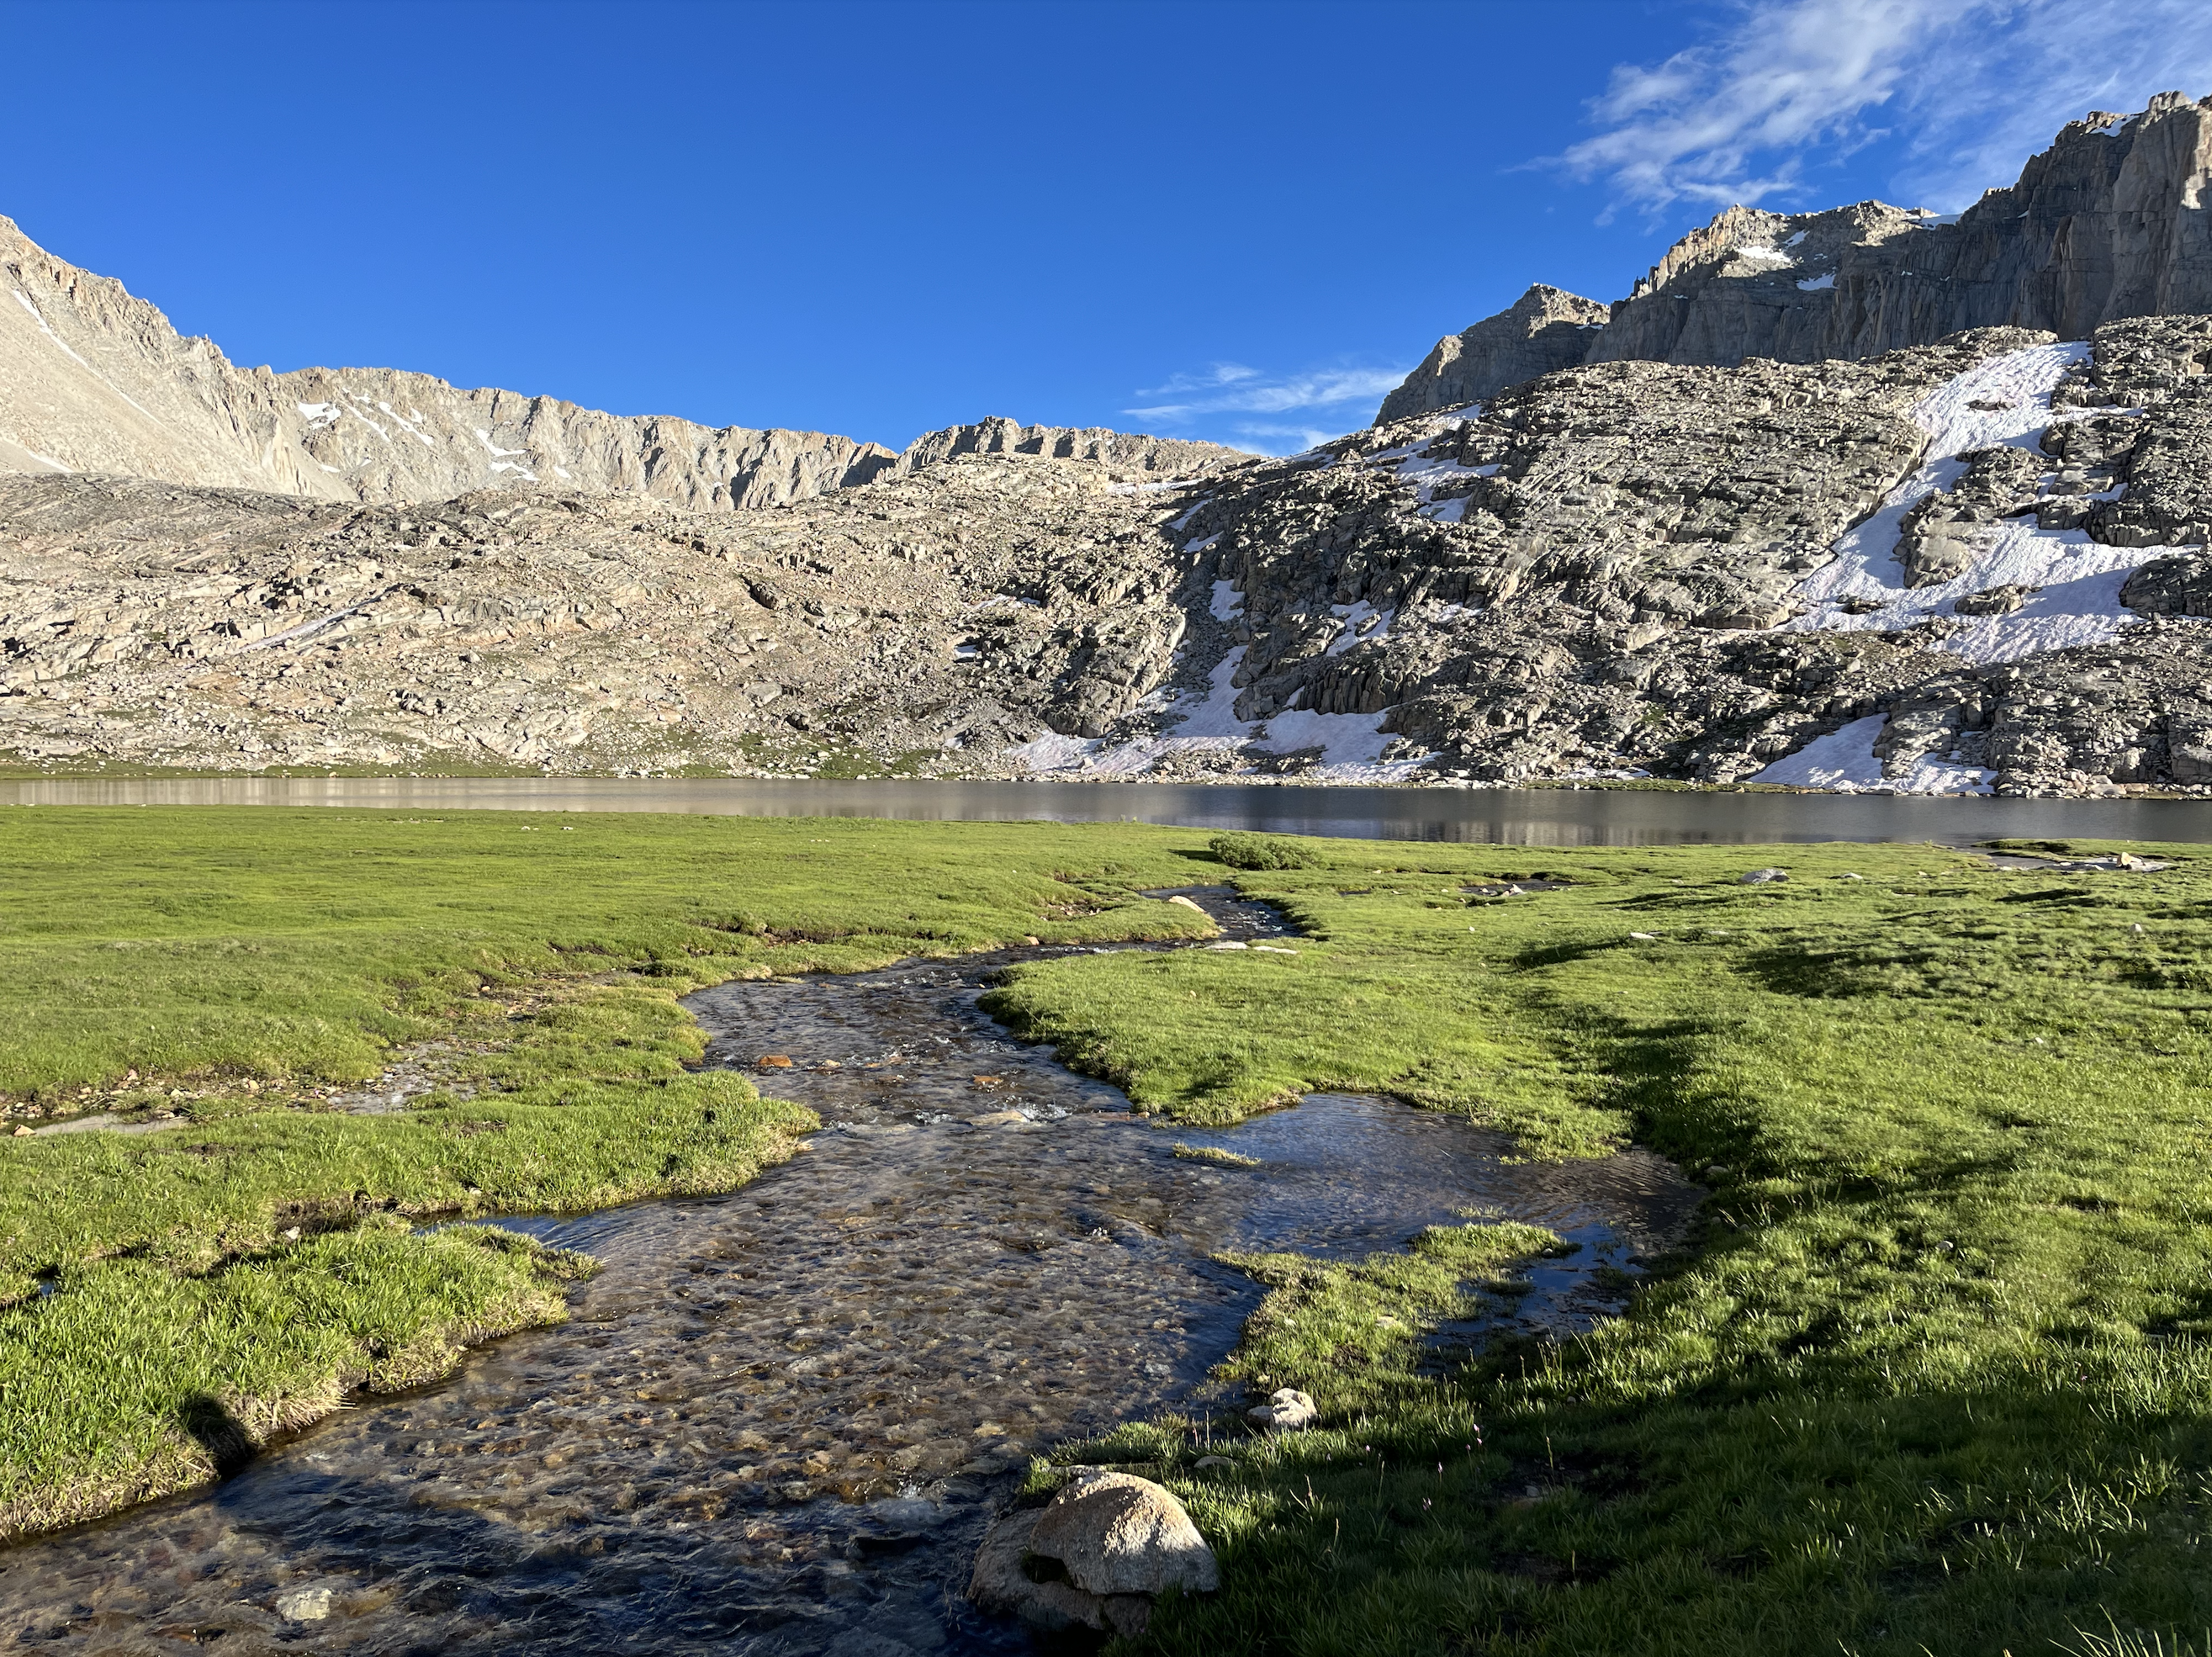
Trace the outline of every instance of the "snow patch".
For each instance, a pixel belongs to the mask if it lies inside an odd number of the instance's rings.
[[[1212,584],[1212,593],[1208,612],[1217,621],[1226,622],[1231,620],[1243,604],[1243,596],[1236,592],[1234,580],[1218,580]]]
[[[1885,777],[1882,762],[1872,750],[1887,721],[1887,715],[1877,714],[1856,720],[1807,744],[1802,750],[1764,768],[1747,780],[1842,792],[1877,791],[1929,794],[1989,793],[1994,773],[1924,755],[1898,777]]]
[[[1276,754],[1321,750],[1321,769],[1298,777],[1300,782],[1383,783],[1402,780],[1428,760],[1427,754],[1385,762],[1381,753],[1392,739],[1378,730],[1386,715],[1331,714],[1290,709],[1266,721],[1242,720],[1234,711],[1238,693],[1232,683],[1247,653],[1242,646],[1231,650],[1209,674],[1206,695],[1191,706],[1169,735],[1138,739],[1110,747],[1103,741],[1045,736],[1009,751],[1034,772],[1075,773],[1089,778],[1139,777],[1179,753],[1232,754],[1246,746]]]
[[[1818,276],[1798,281],[1796,284],[1798,290],[1807,292],[1830,290],[1835,287],[1835,273],[1830,272]]]
[[[495,459],[507,458],[526,455],[527,450],[507,450],[498,446],[486,428],[475,428],[475,434],[483,446]]]
[[[1419,514],[1437,522],[1457,523],[1462,521],[1464,511],[1472,497],[1461,496],[1419,508]]]
[[[1793,265],[1797,262],[1788,254],[1772,246],[1745,244],[1732,250],[1732,258],[1761,269],[1778,269]]]
[[[320,427],[334,425],[340,417],[341,410],[334,404],[325,403],[295,403],[295,407],[301,416],[307,420],[311,426]]]
[[[1959,578],[1939,586],[1905,588],[1895,557],[1903,516],[1924,496],[1955,483],[1966,467],[1953,457],[1968,449],[2003,445],[2036,451],[2040,433],[2051,422],[2050,393],[2069,369],[2087,359],[2089,345],[2077,343],[2033,347],[1990,359],[1945,384],[1915,406],[1912,417],[1929,433],[1929,458],[1886,498],[1877,512],[1835,542],[1836,559],[1796,589],[1813,607],[1785,625],[1792,630],[1902,630],[1937,616],[1953,616],[1954,600],[2003,585],[2039,587],[2011,615],[1955,618],[1965,624],[1935,646],[1978,665],[2009,661],[2029,654],[2097,643],[2141,619],[2118,602],[2129,573],[2173,548],[2120,549],[2094,543],[2083,531],[2041,531],[2031,516],[1982,528],[1984,550]],[[1871,601],[1881,607],[1856,615],[1843,607],[1844,600]]]
[[[1098,740],[1049,733],[1007,750],[1008,756],[1034,772],[1047,772],[1080,768],[1103,744]]]

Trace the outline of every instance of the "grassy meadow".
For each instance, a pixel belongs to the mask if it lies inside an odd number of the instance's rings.
[[[1917,1654],[2212,1648],[2212,871],[2189,859],[2163,873],[2002,872],[1976,856],[1916,846],[1536,852],[1334,843],[1328,867],[1240,872],[1243,888],[1280,901],[1313,936],[1298,955],[1121,956],[1024,968],[998,997],[999,1014],[1120,1080],[1152,1108],[1208,1121],[1316,1087],[1382,1089],[1512,1127],[1534,1149],[1571,1157],[1634,1133],[1679,1160],[1713,1189],[1698,1229],[1619,1320],[1563,1349],[1515,1348],[1442,1382],[1413,1369],[1419,1327],[1512,1287],[1498,1228],[1437,1233],[1359,1269],[1267,1257],[1246,1263],[1273,1290],[1232,1368],[1316,1397],[1322,1430],[1264,1442],[1158,1423],[1057,1456],[1153,1462],[1168,1471],[1222,1552],[1225,1591],[1155,1619],[1155,1648],[1195,1654],[1441,1652]],[[1544,876],[1559,889],[1491,899],[1462,887]],[[1787,883],[1741,884],[1759,865],[1786,865]]]
[[[1316,1429],[1263,1440],[1223,1423],[1142,1422],[1052,1460],[1127,1461],[1172,1481],[1221,1553],[1224,1592],[1160,1607],[1146,1648],[1187,1654],[1875,1654],[2212,1653],[2212,858],[2151,873],[2006,872],[1971,854],[1911,846],[1540,850],[1307,841],[1265,867],[1224,867],[1200,832],[1134,828],[464,813],[36,809],[0,812],[0,1094],[25,1126],[90,1110],[186,1119],[160,1132],[0,1137],[0,1527],[20,1533],[200,1478],[357,1385],[398,1386],[440,1372],[471,1339],[554,1318],[581,1263],[481,1225],[420,1233],[414,1223],[731,1187],[787,1151],[806,1120],[731,1074],[692,1071],[702,1041],[675,996],[727,977],[860,968],[1017,940],[1193,936],[1205,923],[1137,889],[1230,878],[1300,922],[1290,950],[1085,954],[1015,968],[989,1002],[996,1015],[1174,1120],[1216,1125],[1319,1088],[1381,1090],[1512,1130],[1532,1156],[1594,1157],[1634,1137],[1676,1158],[1714,1193],[1620,1318],[1565,1347],[1513,1346],[1440,1379],[1419,1361],[1423,1325],[1474,1315],[1558,1241],[1528,1226],[1445,1226],[1359,1266],[1238,1256],[1269,1292],[1229,1369],[1260,1390],[1297,1386],[1322,1405]],[[342,1114],[330,1100],[398,1058],[432,1066],[440,1086],[387,1114]]]
[[[17,808],[0,812],[0,1536],[49,1527],[211,1478],[244,1450],[327,1411],[350,1386],[404,1387],[443,1373],[469,1342],[562,1316],[561,1287],[581,1266],[495,1231],[416,1231],[423,1218],[595,1208],[647,1195],[729,1190],[788,1154],[812,1118],[731,1073],[694,1071],[704,1041],[676,997],[725,979],[862,968],[1018,941],[1185,936],[1210,928],[1190,911],[1128,895],[1127,886],[1185,882],[1200,838],[1133,831],[665,816],[255,810]],[[331,1102],[398,1059],[425,1066],[438,1086],[380,1114],[347,1113]],[[94,1111],[154,1132],[52,1132]]]

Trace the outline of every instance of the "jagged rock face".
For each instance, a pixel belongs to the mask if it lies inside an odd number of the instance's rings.
[[[384,369],[310,369],[283,374],[234,366],[210,340],[179,337],[161,312],[121,287],[46,254],[5,218],[0,224],[0,471],[121,474],[209,486],[263,489],[326,500],[398,501],[445,499],[471,489],[544,483],[599,492],[637,492],[696,511],[768,506],[869,481],[896,465],[890,450],[820,433],[711,428],[669,417],[617,417],[556,400],[491,389],[464,390],[429,376]]]
[[[1190,477],[1251,460],[1249,453],[1202,441],[1162,439],[1099,428],[1072,428],[1022,425],[1001,416],[983,422],[934,431],[914,441],[898,458],[897,470],[907,473],[969,454],[1024,454],[1054,458],[1097,462],[1115,470],[1155,472],[1167,477]]]
[[[1413,373],[1385,399],[1376,425],[1487,398],[1510,385],[1583,362],[1590,352],[1591,333],[1608,322],[1610,307],[1540,283],[1532,287],[1505,312],[1439,341]]]
[[[0,279],[13,302],[0,301],[0,472],[106,474],[375,503],[442,501],[471,490],[544,485],[559,489],[636,495],[694,512],[741,511],[775,506],[939,464],[963,454],[1018,453],[1094,462],[1115,470],[1192,476],[1250,458],[1222,446],[1090,429],[1024,427],[1003,417],[926,434],[902,452],[832,434],[784,429],[712,428],[671,416],[615,416],[547,397],[454,386],[428,375],[383,368],[307,369],[283,374],[235,367],[207,339],[180,337],[157,309],[105,279],[54,258],[0,217]]]
[[[1863,358],[1984,327],[2018,325],[2078,340],[2117,319],[2212,312],[2212,227],[2197,204],[2212,180],[2212,106],[2169,92],[2132,118],[2097,112],[2062,130],[2051,149],[2030,160],[2014,186],[1990,191],[1953,222],[1873,203],[1797,215],[1733,207],[1680,242],[1589,338],[1584,361],[1645,361],[1730,366],[1756,356],[1791,362]],[[1467,385],[1509,382],[1516,349],[1509,312],[1458,337],[1484,347],[1463,349],[1452,371]],[[1384,420],[1408,411],[1399,401],[1428,374],[1426,363],[1385,405]]]

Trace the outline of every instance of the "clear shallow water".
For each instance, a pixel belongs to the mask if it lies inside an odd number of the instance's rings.
[[[1034,1448],[1166,1407],[1236,1410],[1207,1381],[1259,1293],[1207,1256],[1233,1246],[1356,1258],[1472,1208],[1553,1225],[1586,1247],[1540,1269],[1518,1317],[1533,1328],[1571,1327],[1607,1307],[1596,1272],[1673,1237],[1703,1194],[1648,1153],[1558,1167],[1514,1165],[1503,1137],[1384,1100],[1327,1095],[1226,1131],[1164,1130],[1129,1115],[1121,1094],[1006,1036],[975,1005],[998,966],[1057,952],[1030,950],[841,978],[720,986],[689,1001],[714,1040],[708,1062],[744,1067],[823,1119],[809,1150],[732,1195],[504,1223],[598,1256],[605,1270],[575,1293],[568,1325],[498,1342],[447,1382],[398,1399],[367,1399],[212,1490],[0,1552],[0,1639],[98,1652],[671,1653],[855,1654],[857,1657],[1025,1650],[1019,1630],[980,1618],[957,1597],[975,1543]],[[1206,889],[1200,899],[1243,938],[1280,932],[1272,911]],[[1261,1157],[1259,1168],[1231,1168],[1174,1156],[1177,1138]],[[276,1606],[289,1594],[329,1592],[326,1618],[286,1623]]]
[[[1346,837],[1555,846],[1899,841],[1965,844],[1996,837],[2087,837],[2212,843],[2212,801],[1943,798],[1846,795],[1711,794],[1607,790],[1467,791],[1449,789],[1027,782],[848,782],[744,779],[242,779],[0,780],[0,804],[266,804],[397,809],[498,809],[556,811],[630,810],[743,816],[846,816],[926,820],[1125,821]]]

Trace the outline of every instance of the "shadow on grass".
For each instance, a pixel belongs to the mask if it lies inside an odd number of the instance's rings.
[[[185,1399],[177,1408],[178,1419],[184,1430],[205,1450],[221,1478],[228,1478],[242,1470],[254,1460],[256,1453],[251,1435],[219,1399],[206,1393],[195,1393]]]

